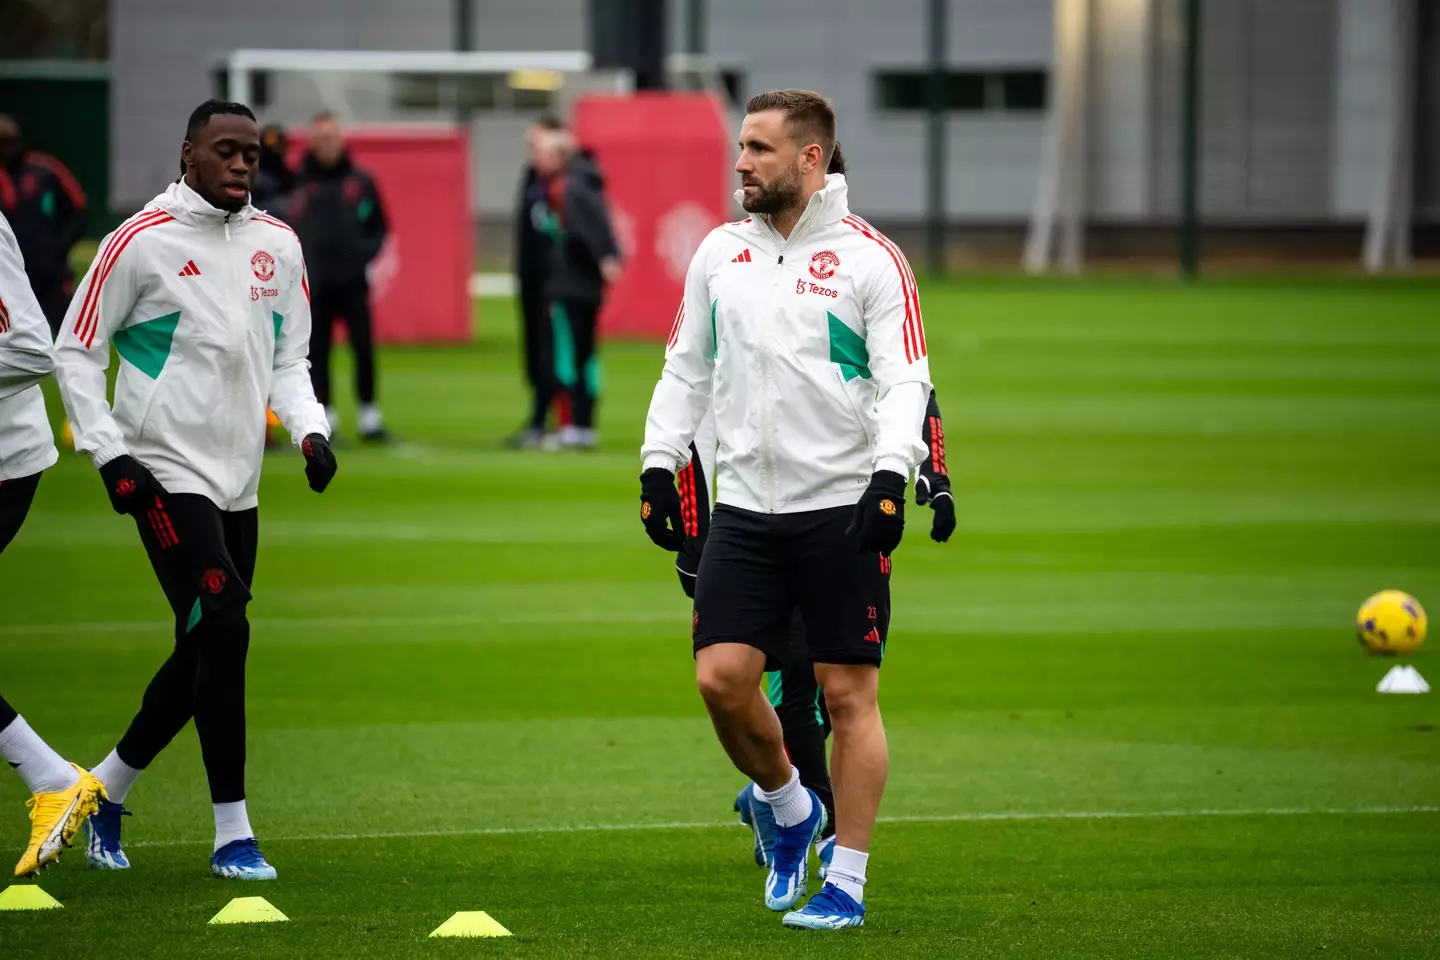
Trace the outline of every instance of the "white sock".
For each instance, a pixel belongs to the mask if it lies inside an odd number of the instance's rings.
[[[812,814],[812,802],[810,793],[800,785],[798,770],[792,766],[790,780],[774,793],[764,791],[758,784],[754,784],[753,793],[757,798],[771,807],[779,827],[789,827],[801,823]]]
[[[361,406],[359,413],[359,428],[362,433],[371,433],[379,431],[382,427],[382,418],[378,406],[371,404]]]
[[[63,791],[74,785],[80,779],[77,771],[34,732],[22,716],[17,716],[0,733],[0,756],[10,763],[25,782],[31,793],[51,793]]]
[[[248,820],[245,800],[234,802],[213,804],[216,829],[216,836],[214,849],[218,850],[230,842],[251,838],[255,836]]]
[[[326,406],[325,412],[329,426],[331,430],[332,434],[338,431],[340,424],[340,418],[337,410],[332,406]]]
[[[106,788],[106,796],[113,803],[122,803],[142,770],[130,766],[120,759],[117,751],[113,750],[92,772]]]
[[[835,884],[857,903],[862,903],[868,862],[868,853],[836,845],[825,882]]]

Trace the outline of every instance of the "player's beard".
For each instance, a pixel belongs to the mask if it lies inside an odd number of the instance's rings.
[[[754,182],[749,184],[757,188],[753,195],[747,196],[742,200],[742,206],[748,213],[774,216],[786,210],[799,205],[802,195],[802,180],[798,166],[788,169],[769,184]]]

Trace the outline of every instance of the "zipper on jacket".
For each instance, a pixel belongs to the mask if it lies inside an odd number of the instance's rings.
[[[246,327],[242,324],[232,324],[241,333],[241,338],[222,367],[226,392],[226,409],[230,416],[227,433],[226,458],[233,457],[236,441],[236,429],[237,419],[234,414],[237,404],[236,389],[237,381],[236,370],[240,364],[245,346],[243,336]],[[224,217],[225,251],[224,259],[227,292],[225,308],[222,312],[222,321],[231,326],[232,312],[235,308],[233,256],[231,252],[232,240],[230,224],[232,214],[228,213]],[[224,490],[227,499],[239,491]]]
[[[767,490],[767,511],[773,515],[777,510],[776,475],[771,440],[771,430],[769,393],[770,367],[769,363],[771,330],[768,323],[762,328],[760,340],[761,376],[761,442]],[[776,316],[776,296],[783,270],[784,255],[783,251],[784,239],[776,236],[783,249],[778,256],[767,307],[762,316],[769,318]]]

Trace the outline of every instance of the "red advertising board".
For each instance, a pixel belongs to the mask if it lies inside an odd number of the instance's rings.
[[[390,227],[387,243],[369,269],[376,341],[384,343],[458,342],[472,339],[473,316],[468,283],[473,267],[473,229],[470,210],[468,142],[464,133],[455,127],[356,127],[346,129],[346,142],[352,159],[375,179]],[[305,129],[290,130],[291,162],[298,165],[308,138]]]
[[[682,295],[684,277],[694,251],[710,230],[730,218],[735,184],[733,137],[721,100],[710,94],[644,92],[632,95],[587,95],[575,101],[571,124],[577,139],[594,153],[606,181],[607,199],[624,260],[623,275],[610,291],[599,321],[604,335],[664,339],[670,330]]]

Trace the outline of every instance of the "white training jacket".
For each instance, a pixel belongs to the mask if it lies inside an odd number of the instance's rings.
[[[57,376],[75,436],[76,449],[90,454],[97,467],[127,453],[147,467],[167,491],[203,495],[225,511],[247,510],[257,505],[268,403],[297,446],[312,432],[329,437],[329,425],[310,384],[308,354],[311,324],[308,283],[299,240],[288,226],[248,205],[236,214],[216,209],[180,180],[107,237],[75,295],[56,344]],[[112,406],[106,399],[106,373],[112,344],[121,359]]]
[[[678,472],[690,461],[690,444],[712,403],[718,444],[714,480],[718,503],[763,513],[793,513],[853,504],[859,501],[874,470],[890,470],[908,478],[927,450],[920,431],[931,386],[917,287],[904,255],[895,244],[848,210],[846,178],[830,174],[823,189],[814,194],[788,239],[782,238],[763,215],[717,227],[702,243],[689,266],[682,305],[668,342],[664,369],[652,395],[642,453],[643,469],[659,467]]]
[[[28,281],[18,243],[7,220],[0,214],[0,483],[37,474],[57,462],[58,456],[39,383],[54,370],[54,360],[50,328]]]

